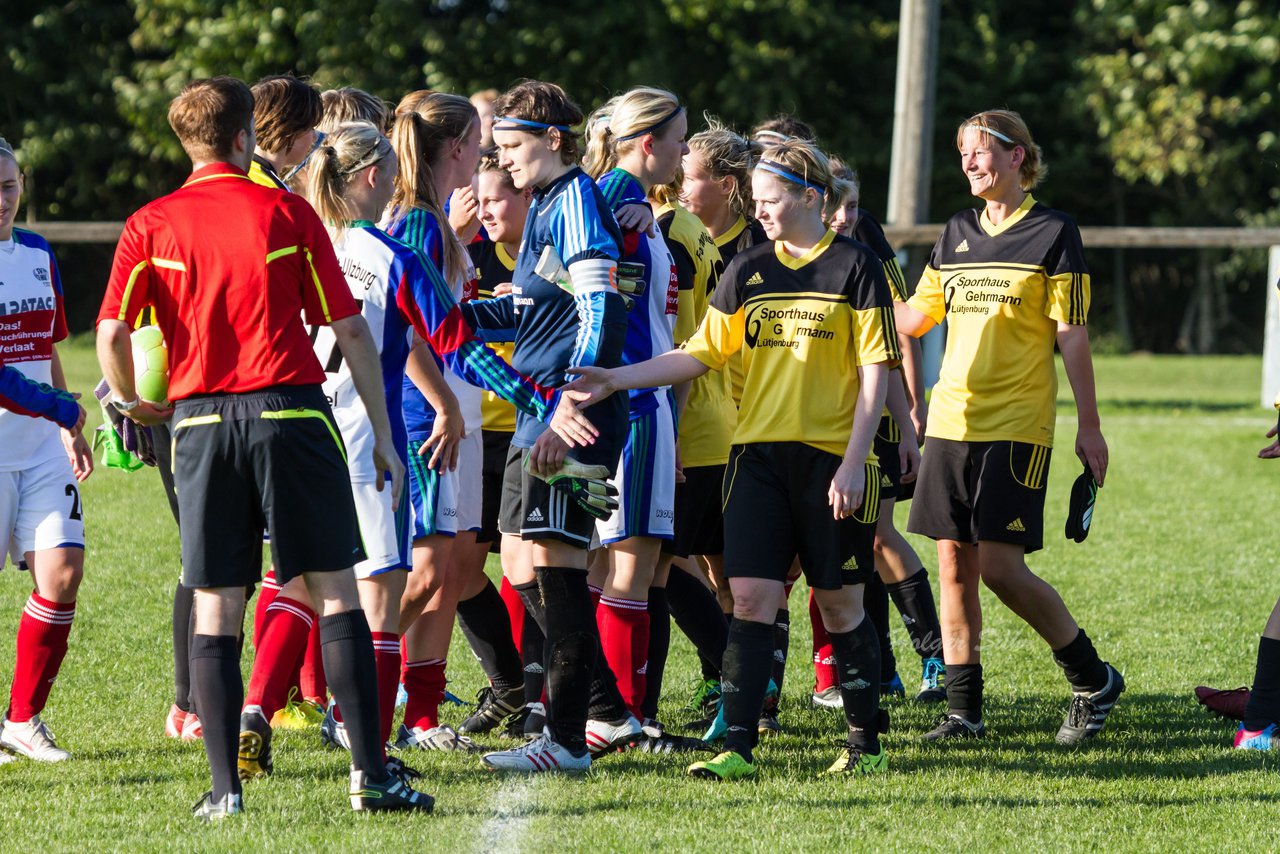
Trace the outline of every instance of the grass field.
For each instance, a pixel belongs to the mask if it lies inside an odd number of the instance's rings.
[[[1280,785],[1274,756],[1229,751],[1230,726],[1201,712],[1190,693],[1196,683],[1236,686],[1251,680],[1256,636],[1279,591],[1268,524],[1279,466],[1253,459],[1272,417],[1257,407],[1257,358],[1110,358],[1097,361],[1104,428],[1113,464],[1089,541],[1077,546],[1061,537],[1068,487],[1079,468],[1070,450],[1075,428],[1064,383],[1046,523],[1048,545],[1032,566],[1056,585],[1103,655],[1125,672],[1129,689],[1101,738],[1079,749],[1060,749],[1052,739],[1066,709],[1066,684],[1042,643],[988,595],[985,643],[988,739],[939,750],[916,742],[937,711],[891,700],[890,773],[875,779],[827,781],[816,776],[832,760],[843,727],[837,714],[807,708],[809,628],[797,604],[782,719],[787,732],[761,749],[762,774],[754,784],[716,786],[684,776],[684,759],[635,755],[606,757],[586,779],[497,777],[482,771],[475,757],[425,754],[412,757],[439,805],[433,817],[359,816],[345,805],[345,758],[323,749],[314,733],[284,733],[278,738],[275,777],[247,787],[247,818],[207,829],[193,824],[188,808],[208,786],[201,748],[161,738],[161,723],[172,697],[168,610],[178,569],[178,544],[155,473],[98,470],[83,490],[90,545],[72,645],[45,718],[75,760],[46,768],[24,761],[0,767],[0,849],[256,850],[623,851],[662,850],[903,850],[1276,849]],[[30,583],[13,569],[0,573],[0,672],[9,674],[15,626]],[[663,719],[676,724],[696,671],[690,645],[674,630]],[[449,669],[454,693],[469,698],[481,685],[480,671],[457,633]],[[98,376],[89,341],[78,340],[62,350],[73,387],[87,392]],[[905,682],[919,677],[901,628],[894,633]],[[914,539],[927,567],[937,566],[930,542]],[[454,705],[444,714],[457,724],[464,711]]]

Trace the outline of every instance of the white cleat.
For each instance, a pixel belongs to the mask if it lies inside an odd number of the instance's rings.
[[[489,770],[527,773],[550,772],[588,772],[591,766],[591,754],[585,751],[580,757],[576,757],[567,749],[544,734],[524,745],[510,750],[487,753],[481,759],[483,765]]]
[[[35,715],[28,722],[18,723],[10,721],[6,717],[0,725],[0,747],[13,753],[41,762],[61,762],[70,758],[71,754],[57,745],[52,734],[39,716]]]
[[[593,756],[615,748],[624,749],[637,743],[642,735],[642,723],[629,713],[622,721],[613,723],[596,720],[588,720],[585,735],[587,746]]]
[[[401,724],[394,747],[401,750],[412,749],[453,752],[475,752],[480,749],[469,737],[459,734],[450,727],[441,725],[428,729],[417,727],[410,729]]]

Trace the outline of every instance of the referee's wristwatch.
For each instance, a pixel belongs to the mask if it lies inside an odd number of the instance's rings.
[[[120,413],[129,413],[138,407],[141,403],[140,397],[135,395],[135,398],[131,401],[122,401],[112,396],[108,402]]]

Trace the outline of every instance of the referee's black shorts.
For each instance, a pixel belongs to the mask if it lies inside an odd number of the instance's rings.
[[[830,590],[867,582],[874,571],[874,537],[879,508],[879,469],[875,463],[866,463],[865,502],[853,516],[835,520],[828,502],[828,489],[842,458],[797,441],[732,446],[724,480],[724,569],[726,577],[764,578],[784,583],[796,556],[811,587]]]
[[[276,576],[281,584],[302,573],[344,570],[364,558],[344,448],[327,400],[318,385],[275,387],[252,393],[205,395],[177,401],[172,422],[175,482],[181,519],[183,584],[191,589],[253,585],[260,579],[262,532],[269,532]]]
[[[1043,518],[1051,451],[1048,447],[1013,441],[968,442],[929,437],[907,526],[907,531],[930,537],[975,544],[983,540],[1024,546],[1027,553],[1039,550],[1043,544]]]

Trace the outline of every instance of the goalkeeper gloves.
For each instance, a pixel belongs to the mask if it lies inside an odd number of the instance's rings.
[[[565,493],[590,515],[597,519],[606,519],[619,507],[617,499],[618,491],[608,480],[609,472],[605,465],[584,465],[567,457],[560,469],[553,474],[545,476],[536,474],[530,470],[530,457],[526,457],[524,464],[525,471],[547,483],[554,488]]]

